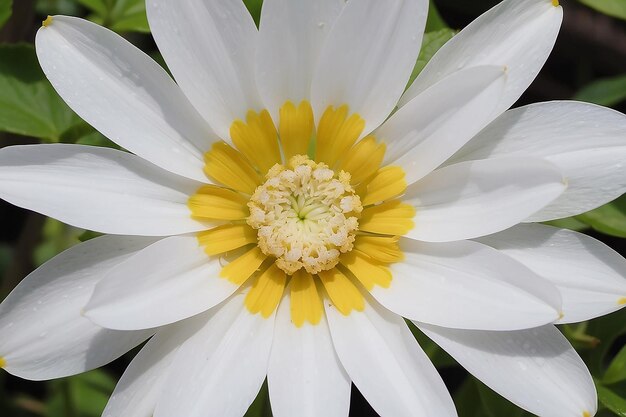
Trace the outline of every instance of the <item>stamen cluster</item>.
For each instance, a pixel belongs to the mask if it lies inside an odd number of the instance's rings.
[[[296,155],[289,160],[287,166],[277,164],[266,174],[266,182],[257,188],[248,203],[250,215],[246,222],[258,232],[258,245],[264,254],[276,257],[276,265],[290,275],[302,268],[311,274],[330,269],[337,265],[340,255],[352,249],[358,227],[358,219],[363,208],[359,197],[350,184],[350,174],[342,171],[337,174],[324,163],[317,163],[302,155]]]

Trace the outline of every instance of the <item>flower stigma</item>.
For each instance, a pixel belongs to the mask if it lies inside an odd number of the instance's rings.
[[[351,175],[344,171],[334,172],[324,163],[317,163],[302,154],[291,157],[286,166],[277,163],[267,173],[265,183],[257,187],[248,203],[250,214],[247,220],[247,224],[258,231],[258,246],[265,255],[275,257],[277,266],[286,273],[290,275],[303,268],[312,274],[331,269],[338,264],[340,255],[352,250],[358,228],[358,219],[363,209],[360,198],[350,183]]]

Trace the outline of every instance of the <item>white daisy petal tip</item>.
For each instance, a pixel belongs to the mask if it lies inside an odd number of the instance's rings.
[[[545,225],[524,223],[498,233],[477,239],[481,243],[485,244],[514,259],[557,287],[563,301],[562,308],[564,315],[556,322],[560,324],[581,322],[611,313],[623,307],[622,300],[626,301],[626,260],[618,253],[598,240],[581,233]]]
[[[567,189],[561,196],[525,221],[540,222],[574,216],[596,208],[613,200],[626,192],[626,181],[624,175],[623,162],[626,157],[626,142],[623,135],[626,130],[626,116],[620,112],[590,103],[571,101],[554,101],[533,104],[506,111],[484,129],[453,156],[446,164],[451,164],[463,161],[521,156],[530,156],[542,158],[556,165],[567,181]]]
[[[51,26],[54,21],[54,17],[49,15],[48,15],[46,19],[42,21],[42,28],[45,28]]]
[[[502,396],[523,409],[539,416],[564,416],[577,417],[594,415],[597,408],[597,395],[593,379],[586,365],[562,333],[553,324],[519,331],[483,331],[457,330],[427,325],[417,322],[413,322],[419,329],[449,354],[471,374]]]

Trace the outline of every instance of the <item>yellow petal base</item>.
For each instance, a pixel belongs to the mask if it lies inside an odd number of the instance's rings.
[[[248,286],[244,306],[252,313],[267,318],[272,317],[285,294],[289,290],[291,321],[296,326],[315,325],[323,321],[324,303],[330,303],[344,315],[365,309],[365,293],[377,287],[388,288],[393,279],[389,265],[403,259],[398,238],[413,227],[415,209],[399,200],[407,188],[404,171],[398,166],[382,166],[387,146],[372,135],[361,138],[366,123],[359,114],[351,113],[347,105],[329,106],[321,116],[317,127],[312,107],[308,101],[294,102],[288,101],[278,110],[279,120],[274,121],[267,110],[251,110],[242,118],[232,123],[227,141],[216,142],[206,154],[204,172],[214,185],[203,186],[188,201],[191,216],[199,220],[217,223],[217,227],[198,233],[198,239],[207,254],[231,260],[220,272],[220,276],[236,285]]]

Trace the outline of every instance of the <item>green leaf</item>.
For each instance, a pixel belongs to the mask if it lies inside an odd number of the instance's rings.
[[[90,372],[52,382],[52,394],[48,402],[47,417],[100,417],[105,406],[115,386],[115,380],[102,370],[95,370]]]
[[[258,28],[259,25],[261,11],[263,0],[244,0],[244,3],[249,11],[255,22]]]
[[[81,14],[83,11],[79,4],[78,5],[76,0],[36,0],[35,7],[36,13],[42,16],[57,15],[66,15],[75,16]]]
[[[244,417],[272,417],[272,415],[267,384],[266,380],[263,385],[256,398],[249,408]]]
[[[582,88],[574,97],[574,99],[593,103],[605,106],[612,106],[626,100],[626,75],[621,76],[597,80]]]
[[[589,367],[593,375],[602,375],[606,369],[606,365],[609,361],[608,356],[611,350],[612,345],[620,335],[626,333],[626,309],[622,309],[608,315],[597,318],[588,322],[584,322],[577,325],[585,327],[584,331],[586,335],[594,338],[596,342],[591,344],[586,350],[580,350],[579,352]]]
[[[626,399],[623,398],[609,389],[600,385],[597,385],[597,389],[598,397],[599,402],[605,406],[610,410],[617,415],[621,417],[626,417]]]
[[[626,0],[579,0],[579,2],[598,11],[607,15],[626,20]]]
[[[0,0],[0,29],[8,21],[12,14],[12,0]]]
[[[431,32],[441,30],[439,29],[450,28],[447,24],[443,19],[440,14],[433,0],[430,0],[429,4],[428,15],[425,30],[426,33]]]
[[[579,220],[587,224],[599,232],[618,237],[626,238],[626,195],[623,195],[614,201],[596,209],[575,217]]]
[[[21,44],[19,45],[0,45],[0,131],[41,138],[53,142],[57,142],[65,131],[82,122],[80,118],[68,107],[58,95],[45,77],[39,66],[33,46]]]
[[[105,26],[117,32],[136,32],[149,33],[150,31],[147,19],[144,0],[76,0],[80,3],[95,13],[88,18],[97,23]]]
[[[34,264],[38,266],[42,264],[63,251],[79,243],[80,237],[85,231],[65,224],[57,220],[51,218],[47,218],[43,227],[42,234],[42,241],[35,249],[33,255]]]
[[[589,229],[589,225],[581,221],[574,217],[560,219],[544,222],[544,224],[565,229],[568,229],[576,231],[580,231],[584,230]]]
[[[626,346],[624,346],[615,357],[610,364],[602,379],[602,382],[607,385],[617,383],[626,380]]]
[[[81,241],[79,242],[84,242],[98,237],[103,236],[103,234],[98,232],[87,230],[80,234],[81,235],[77,238]]]
[[[437,51],[457,33],[454,29],[445,28],[433,32],[425,33],[422,43],[422,47],[415,66],[407,84],[407,88],[410,86]]]
[[[454,402],[457,408],[459,417],[474,417],[483,416],[482,409],[482,405],[474,377],[469,376],[464,379],[464,381],[458,390],[454,394]]]
[[[149,33],[150,29],[148,23],[145,7],[145,0],[117,0],[114,4],[111,14],[113,23],[110,28],[118,32],[137,31],[135,32]]]
[[[103,0],[74,0],[76,1],[94,12],[102,16],[106,15],[108,10],[107,3]]]

